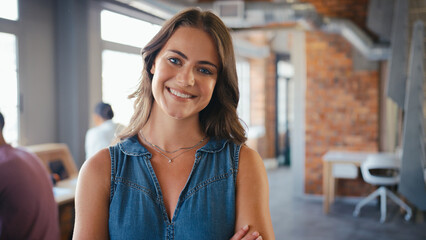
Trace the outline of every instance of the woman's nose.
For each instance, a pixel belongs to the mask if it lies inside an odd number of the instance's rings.
[[[184,68],[181,68],[177,76],[177,81],[183,86],[193,86],[195,82],[194,75],[192,68],[182,67]]]

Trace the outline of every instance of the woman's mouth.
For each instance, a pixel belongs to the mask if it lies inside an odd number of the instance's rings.
[[[188,99],[194,97],[194,96],[186,94],[183,93],[175,90],[171,88],[168,88],[169,92],[174,95],[181,98],[185,98]]]

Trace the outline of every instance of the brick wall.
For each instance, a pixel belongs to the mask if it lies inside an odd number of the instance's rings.
[[[354,71],[352,64],[352,46],[344,39],[340,35],[328,34],[320,32],[307,32],[306,37],[307,71],[306,114],[306,144],[305,191],[309,194],[322,194],[322,157],[329,149],[347,150],[378,151],[378,134],[379,128],[378,124],[379,108],[379,73],[375,71]],[[363,195],[371,191],[371,186],[363,182],[361,177],[357,180],[340,181],[337,195]]]
[[[306,110],[306,141],[305,192],[309,194],[322,194],[322,157],[325,152],[331,149],[342,150],[351,150],[378,151],[379,113],[379,73],[375,71],[354,71],[352,59],[353,48],[341,35],[328,34],[316,31],[306,33],[307,75]],[[248,144],[259,152],[263,159],[275,157],[275,135],[276,121],[275,110],[276,106],[275,57],[272,55],[265,59],[250,59],[251,73],[251,124],[265,126],[265,136],[257,139],[249,139]],[[374,38],[365,26],[368,4],[368,0],[303,0],[314,5],[319,14],[330,17],[342,18],[351,20]],[[337,195],[365,195],[372,191],[372,186],[364,183],[361,176],[356,180],[340,180],[338,184]],[[249,39],[254,45],[268,45],[265,35],[251,33]]]
[[[275,158],[276,152],[276,131],[277,125],[276,118],[277,120],[276,114],[276,110],[277,106],[276,101],[276,62],[275,55],[270,55],[266,60],[267,64],[266,71],[266,84],[265,89],[266,99],[266,127],[265,131],[266,135],[266,142],[268,142],[265,157],[268,158]]]
[[[260,93],[258,89],[252,88],[253,91],[257,91],[262,96],[263,100],[262,109],[257,109],[261,111],[252,112],[252,117],[257,117],[258,114],[263,117],[262,121],[264,122],[265,131],[265,135],[263,137],[256,139],[257,143],[257,150],[263,159],[275,158],[276,152],[275,148],[276,144],[276,78],[275,80],[276,73],[276,69],[275,56],[271,55],[267,58],[261,60],[262,64],[259,65],[263,67],[262,71],[263,75],[261,78],[253,79],[255,83],[256,82],[262,82],[262,88]]]
[[[251,110],[250,114],[251,120],[251,125],[258,126],[264,126],[265,130],[264,136],[254,139],[249,139],[248,142],[249,146],[257,150],[260,155],[263,159],[274,158],[275,156],[275,147],[276,137],[275,135],[276,127],[276,70],[275,55],[271,53],[267,58],[253,58],[249,60],[250,64],[250,76],[251,80],[250,92],[251,100],[250,98]],[[252,32],[248,38],[248,39],[253,45],[260,46],[269,46],[269,41],[263,32]]]

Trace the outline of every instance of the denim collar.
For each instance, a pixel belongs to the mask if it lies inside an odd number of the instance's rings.
[[[118,144],[119,147],[122,152],[127,155],[135,156],[150,155],[150,152],[143,146],[139,143],[137,135],[135,135],[131,137],[124,140]],[[210,138],[210,139],[206,145],[196,151],[201,151],[208,152],[212,153],[221,151],[225,146],[225,144],[229,141],[222,139]]]

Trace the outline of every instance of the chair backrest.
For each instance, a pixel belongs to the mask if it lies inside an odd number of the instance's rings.
[[[56,170],[60,170],[67,178],[73,178],[78,175],[78,171],[69,149],[66,144],[60,143],[49,143],[45,144],[35,145],[24,147],[31,152],[35,153],[42,161],[49,173],[55,173]]]
[[[374,175],[370,171],[374,169],[395,170],[399,170],[401,162],[397,155],[393,153],[378,153],[376,154],[372,154],[368,155],[367,159],[361,164],[361,170],[363,178],[366,182],[375,185],[394,185],[398,184],[399,180],[399,174],[394,174],[390,176]]]

